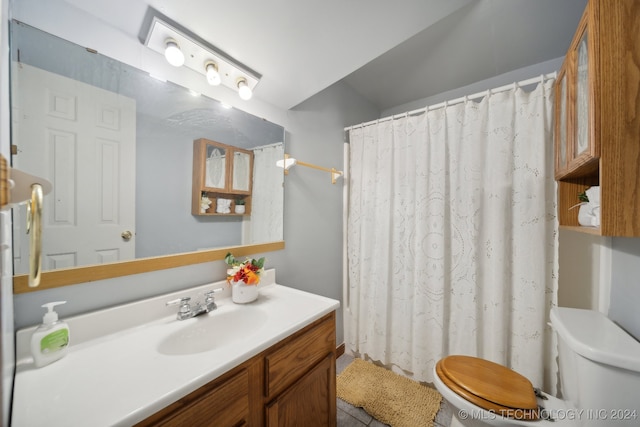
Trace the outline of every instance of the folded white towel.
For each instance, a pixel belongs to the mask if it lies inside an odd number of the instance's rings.
[[[584,202],[580,204],[580,210],[578,216],[578,221],[580,225],[598,227],[600,226],[600,190],[599,186],[593,186],[585,191],[589,202]]]
[[[219,198],[217,199],[216,212],[219,213],[230,213],[231,211],[230,207],[233,200],[229,199],[225,199]]]
[[[600,187],[598,186],[593,186],[588,189],[585,192],[588,198],[589,202],[599,206],[600,204]]]

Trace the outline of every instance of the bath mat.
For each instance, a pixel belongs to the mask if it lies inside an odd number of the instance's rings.
[[[357,407],[361,407],[369,414],[381,422],[394,427],[409,427],[426,426],[433,427],[433,421],[440,407],[442,396],[434,389],[360,359],[355,359],[337,376],[337,397]]]

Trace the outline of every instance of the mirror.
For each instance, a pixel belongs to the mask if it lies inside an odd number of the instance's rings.
[[[43,258],[43,271],[80,271],[86,267],[114,263],[129,263],[134,260],[181,255],[198,251],[198,262],[204,262],[233,247],[239,255],[245,245],[273,248],[269,243],[283,240],[283,172],[274,163],[284,157],[284,128],[234,108],[226,108],[218,101],[191,93],[188,89],[155,79],[147,73],[14,20],[11,26],[12,143],[18,149],[11,159],[14,167],[49,179],[55,183],[53,193],[45,198],[43,245],[51,248]],[[193,140],[205,138],[254,152],[253,171],[247,171],[248,161],[240,151],[233,159],[233,186],[239,189],[249,188],[248,176],[253,175],[252,215],[203,217],[191,214],[191,193]],[[14,273],[25,274],[28,257],[24,227],[26,211],[14,208]],[[212,168],[211,179],[227,174],[217,166]],[[225,156],[225,152],[211,153],[214,164],[220,165],[215,156]],[[96,247],[94,243],[104,237],[105,243]]]

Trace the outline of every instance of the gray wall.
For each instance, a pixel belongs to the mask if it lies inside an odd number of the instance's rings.
[[[612,238],[612,263],[611,286],[611,295],[609,317],[618,323],[640,341],[640,238]]]
[[[470,95],[516,82],[529,79],[537,76],[559,71],[565,57],[561,57],[555,59],[514,70],[503,74],[468,85],[431,96],[393,107],[382,111],[382,116],[389,116],[395,114],[399,114],[432,105]]]

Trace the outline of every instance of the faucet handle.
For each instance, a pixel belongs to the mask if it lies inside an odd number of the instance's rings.
[[[184,297],[166,302],[166,306],[181,304],[181,305],[188,304],[191,299],[191,297]]]
[[[208,312],[216,309],[217,307],[214,296],[215,293],[223,290],[225,288],[221,287],[220,288],[214,289],[209,290],[204,293],[205,298],[205,302],[204,303],[206,308],[204,309]]]
[[[218,288],[209,290],[204,293],[205,298],[208,300],[213,300],[214,298],[214,294],[223,290],[224,290],[224,287],[220,287]]]
[[[215,293],[223,291],[226,288],[223,286],[221,287],[215,288],[208,291],[206,292],[209,293]]]
[[[189,301],[190,303],[191,297],[183,297],[181,298],[169,301],[165,305],[168,306],[180,304],[180,307],[179,312],[182,313],[187,313],[191,311]]]
[[[182,320],[193,316],[193,315],[189,301],[192,299],[189,297],[183,297],[178,299],[169,301],[165,304],[167,306],[180,304],[179,310],[177,316],[178,320]]]

